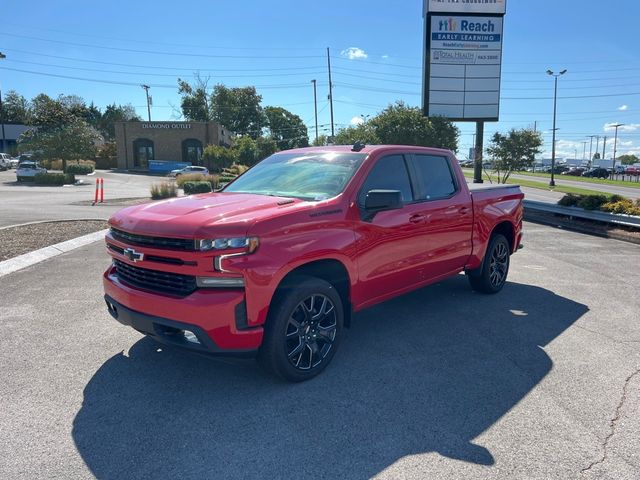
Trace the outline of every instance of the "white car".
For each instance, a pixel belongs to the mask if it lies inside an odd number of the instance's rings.
[[[184,174],[198,174],[207,175],[210,173],[206,167],[198,166],[189,166],[182,169],[172,170],[169,175],[173,177],[177,177]]]
[[[32,180],[38,174],[43,173],[47,173],[46,169],[41,167],[37,164],[33,162],[21,162],[16,171],[17,179],[18,182],[29,179]]]
[[[4,171],[10,168],[11,168],[11,161],[12,159],[8,154],[4,153],[0,153],[0,171]]]

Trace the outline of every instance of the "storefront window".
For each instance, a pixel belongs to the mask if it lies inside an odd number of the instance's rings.
[[[148,161],[154,159],[154,145],[152,141],[147,139],[138,139],[133,142],[134,152],[134,167],[139,168],[148,168]]]
[[[196,139],[187,139],[182,142],[183,158],[183,162],[188,162],[194,165],[202,165],[203,148],[202,144],[203,143]]]

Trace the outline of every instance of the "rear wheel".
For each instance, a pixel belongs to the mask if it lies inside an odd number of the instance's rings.
[[[490,240],[481,269],[477,272],[469,272],[468,277],[471,287],[475,290],[482,293],[493,294],[499,292],[503,287],[506,282],[509,268],[510,258],[510,248],[509,243],[503,235],[499,234],[494,234]]]
[[[326,367],[333,357],[340,341],[344,318],[342,301],[334,287],[324,280],[312,277],[300,276],[280,289],[277,295],[266,325],[264,338],[259,355],[260,362],[269,371],[288,381],[297,382],[308,380],[319,374]]]

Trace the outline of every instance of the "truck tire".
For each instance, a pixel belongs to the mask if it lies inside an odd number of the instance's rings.
[[[509,268],[510,258],[510,248],[509,243],[503,234],[495,234],[491,237],[483,262],[482,267],[476,272],[469,272],[468,277],[471,287],[476,291],[487,294],[494,294],[500,291],[506,282]]]
[[[299,382],[311,379],[324,370],[333,357],[340,341],[343,326],[344,312],[341,298],[333,286],[322,279],[306,276],[298,276],[279,289],[268,316],[262,345],[257,358],[265,369],[287,381]]]

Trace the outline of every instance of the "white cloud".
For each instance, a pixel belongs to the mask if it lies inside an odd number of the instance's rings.
[[[364,59],[368,58],[368,54],[362,49],[357,47],[350,47],[341,51],[340,55],[345,58],[352,60]]]
[[[353,116],[350,122],[351,125],[359,125],[363,123],[364,123],[364,121],[362,117],[358,116]]]
[[[619,132],[632,132],[640,129],[640,124],[622,124],[618,129]],[[617,123],[606,123],[603,128],[605,132],[611,132],[615,131],[615,125],[617,125]]]
[[[388,59],[389,57],[389,55],[387,54],[385,54],[380,57],[383,59]]]
[[[624,104],[622,105],[617,109],[620,111],[625,111],[629,108],[628,105]]]

